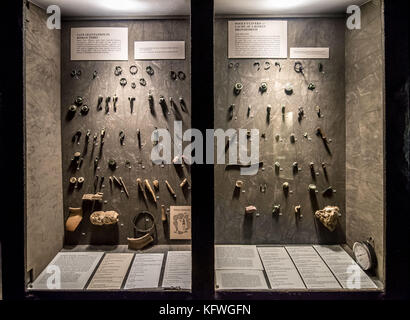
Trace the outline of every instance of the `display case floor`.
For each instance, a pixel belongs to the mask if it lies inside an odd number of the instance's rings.
[[[246,291],[253,292],[257,291],[300,292],[329,292],[352,291],[379,292],[383,291],[383,284],[375,277],[364,272],[352,257],[350,248],[345,245],[274,245],[217,245],[215,253],[216,292]]]
[[[35,291],[63,290],[68,291],[116,291],[120,290],[133,291],[189,291],[191,286],[191,245],[157,245],[144,250],[129,250],[127,245],[104,246],[82,245],[75,246],[65,246],[33,282],[28,285],[28,290]]]

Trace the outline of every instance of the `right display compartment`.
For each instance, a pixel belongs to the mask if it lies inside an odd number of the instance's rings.
[[[353,1],[354,5],[347,6],[345,1],[334,1],[330,6],[325,0],[309,7],[302,1],[294,5],[279,2],[254,1],[251,6],[244,1],[231,2],[216,0],[215,5],[214,46],[214,116],[215,136],[225,144],[215,144],[216,163],[214,172],[215,186],[215,282],[217,291],[316,291],[321,292],[368,291],[383,292],[385,285],[385,160],[384,28],[383,1]]]

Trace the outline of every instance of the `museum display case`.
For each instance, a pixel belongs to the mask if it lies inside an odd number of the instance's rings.
[[[396,10],[392,4],[382,0],[271,0],[98,0],[24,0],[16,11],[20,16],[6,40],[18,49],[5,52],[14,70],[1,80],[0,104],[2,140],[4,179],[9,185],[4,193],[5,219],[1,226],[2,282],[4,300],[23,299],[230,300],[343,298],[362,297],[379,299],[385,297],[394,283],[402,282],[405,265],[398,249],[404,247],[407,200],[404,190],[410,190],[408,167],[408,112],[400,95],[404,90],[405,50],[397,51],[395,36],[404,22],[394,25]]]
[[[53,1],[25,1],[24,10],[24,65],[25,191],[25,267],[27,292],[34,297],[44,291],[141,291],[190,293],[191,288],[191,180],[189,160],[175,150],[188,144],[181,137],[183,131],[191,127],[190,38],[190,1]],[[173,157],[161,149],[166,142],[166,132],[173,145]]]
[[[384,22],[383,1],[235,1],[215,0],[214,42],[214,127],[222,129],[222,139],[226,139],[226,147],[220,153],[222,161],[215,165],[214,216],[215,236],[215,290],[220,298],[248,296],[261,292],[383,292],[385,287],[385,167]]]

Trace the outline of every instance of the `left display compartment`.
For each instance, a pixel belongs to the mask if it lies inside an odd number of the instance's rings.
[[[84,1],[80,2],[36,0],[24,3],[24,92],[25,168],[25,254],[26,288],[30,294],[40,296],[54,294],[58,291],[97,294],[108,291],[153,298],[163,295],[190,296],[191,287],[191,185],[189,141],[184,141],[183,134],[191,125],[190,2],[185,0],[173,1]]]

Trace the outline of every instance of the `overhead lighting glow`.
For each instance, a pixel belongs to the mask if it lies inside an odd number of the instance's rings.
[[[264,5],[266,9],[287,9],[294,8],[307,3],[309,1],[303,0],[270,0],[266,1],[267,0],[263,1],[263,5]]]

